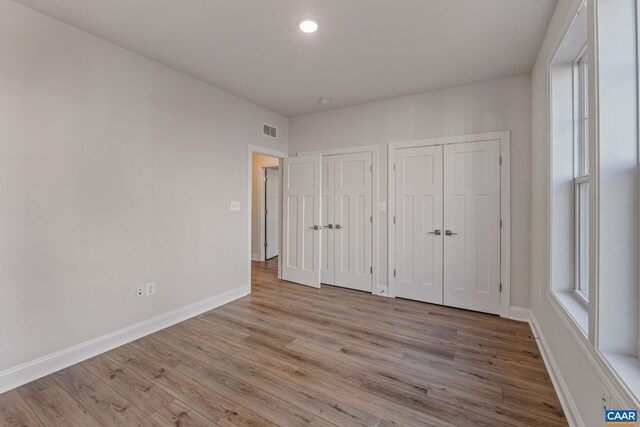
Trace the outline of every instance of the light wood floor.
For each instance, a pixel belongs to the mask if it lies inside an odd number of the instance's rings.
[[[493,316],[398,299],[391,299],[329,286],[317,290],[276,280],[275,275],[277,260],[254,264],[252,295],[4,394],[0,396],[0,425],[96,426],[132,425],[215,426],[277,425],[290,426],[413,425],[496,426],[567,425],[563,413],[528,325]]]

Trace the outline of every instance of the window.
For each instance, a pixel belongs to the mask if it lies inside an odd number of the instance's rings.
[[[586,45],[574,63],[574,76],[575,98],[574,114],[575,132],[574,161],[574,186],[575,208],[575,293],[583,301],[588,301],[589,289],[589,152],[589,144],[588,89],[588,60],[587,49]]]

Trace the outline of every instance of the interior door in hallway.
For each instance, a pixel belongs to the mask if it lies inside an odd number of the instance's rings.
[[[443,149],[442,145],[399,149],[396,153],[396,272],[396,296],[437,304],[443,304]]]
[[[444,211],[444,254],[444,305],[496,314],[500,311],[500,142],[496,140],[446,145],[444,149],[444,186],[445,190]]]
[[[270,167],[265,169],[265,210],[265,257],[267,260],[277,256],[279,252],[279,215],[280,211],[279,206],[280,201],[279,197],[280,185],[279,169],[276,167]]]
[[[335,222],[333,230],[335,242],[335,276],[334,285],[370,292],[372,287],[372,152],[344,154],[335,156],[335,183],[334,187],[335,213]]]
[[[319,154],[286,158],[283,161],[283,225],[282,276],[284,280],[320,288],[320,284],[321,202],[321,164],[322,160]]]

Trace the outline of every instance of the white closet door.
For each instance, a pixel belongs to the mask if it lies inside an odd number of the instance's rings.
[[[278,256],[279,226],[279,191],[280,187],[279,168],[266,168],[266,182],[265,186],[266,192],[265,232],[266,254],[266,260]]]
[[[372,257],[371,253],[372,239],[372,225],[371,221],[372,209],[372,153],[355,153],[335,156],[335,223],[333,231],[335,238],[335,278],[334,285],[365,291],[371,291],[372,285]]]
[[[335,156],[322,156],[322,186],[321,205],[323,225],[321,232],[322,237],[321,246],[321,283],[326,284],[333,285],[335,277],[334,264],[334,240],[335,234],[333,229],[334,219],[334,172]]]
[[[445,200],[444,204],[445,222],[445,250],[444,305],[497,314],[500,310],[500,146],[499,141],[490,141],[449,145],[445,147]]]
[[[396,159],[396,296],[438,304],[443,303],[443,170],[442,146],[397,149]]]
[[[284,280],[320,288],[320,246],[321,238],[320,234],[321,220],[321,155],[316,155],[285,158],[283,162],[283,249],[282,276]]]

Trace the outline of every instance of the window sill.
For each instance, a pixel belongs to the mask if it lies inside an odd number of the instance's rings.
[[[638,358],[614,353],[604,352],[602,354],[615,373],[622,385],[626,386],[626,393],[634,398],[636,402],[629,402],[631,403],[640,406],[640,361]],[[631,408],[611,408],[614,409],[633,409]],[[622,402],[614,402],[618,404],[622,404]]]
[[[584,302],[573,292],[554,292],[551,293],[559,304],[562,311],[569,317],[586,338],[588,331],[588,324],[589,320],[588,309]]]

